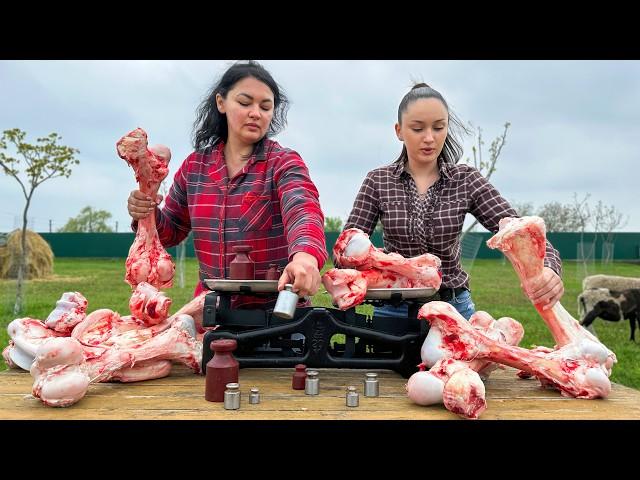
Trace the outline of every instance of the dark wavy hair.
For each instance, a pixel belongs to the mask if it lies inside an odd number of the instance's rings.
[[[202,152],[216,144],[220,140],[227,141],[228,129],[226,114],[220,113],[216,105],[216,96],[218,92],[224,99],[236,83],[248,77],[252,77],[267,85],[271,90],[274,96],[274,113],[266,135],[254,145],[253,154],[262,151],[265,139],[269,137],[274,136],[284,129],[286,125],[286,114],[289,107],[289,101],[283,91],[264,67],[255,61],[238,61],[229,68],[213,86],[197,109],[197,115],[193,128],[193,146],[196,151]]]
[[[440,93],[425,83],[417,83],[412,88],[403,98],[398,109],[398,123],[402,125],[402,114],[406,112],[410,104],[420,99],[435,98],[442,102],[448,113],[448,125],[447,136],[441,153],[437,161],[452,164],[456,164],[461,158],[463,153],[463,149],[459,139],[459,134],[469,134],[470,132],[458,118],[450,109],[446,101]],[[395,163],[405,163],[408,159],[407,150],[405,144],[400,155],[395,161]]]

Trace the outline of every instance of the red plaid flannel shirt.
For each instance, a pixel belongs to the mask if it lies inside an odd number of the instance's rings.
[[[431,195],[429,203],[422,214],[421,231],[413,231],[417,224],[411,221],[411,217],[419,213],[414,211],[411,193],[407,187],[406,181],[414,182],[402,163],[395,163],[378,168],[368,173],[357,195],[352,210],[344,228],[358,228],[371,235],[379,218],[382,222],[384,249],[389,252],[395,252],[409,258],[427,252],[438,256],[442,262],[442,287],[455,288],[463,287],[469,288],[468,274],[462,270],[460,262],[461,254],[460,238],[466,214],[470,213],[488,230],[495,233],[499,230],[498,221],[504,217],[518,217],[517,213],[477,169],[465,164],[452,165],[440,164],[440,179],[429,188]],[[553,269],[558,275],[562,275],[562,265],[558,251],[547,241],[544,265]]]
[[[176,174],[163,208],[156,210],[157,228],[161,243],[166,247],[177,245],[192,231],[195,252],[198,259],[200,280],[208,278],[228,278],[230,262],[234,259],[233,245],[252,245],[250,257],[255,263],[255,279],[263,279],[271,262],[284,267],[296,252],[307,252],[317,259],[319,270],[328,258],[324,232],[324,217],[319,204],[319,194],[300,155],[294,151],[283,147],[274,141],[266,140],[262,154],[251,156],[242,170],[229,180],[223,150],[225,143],[221,141],[203,153],[194,152],[187,157]],[[239,295],[232,299],[232,306],[246,308],[269,308],[275,303],[276,294],[267,298],[244,296]],[[195,295],[205,289],[200,281]]]

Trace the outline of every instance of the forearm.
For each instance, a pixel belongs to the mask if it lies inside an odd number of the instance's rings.
[[[323,267],[328,257],[326,246],[326,239],[324,234],[323,215],[318,206],[317,208],[312,208],[310,212],[303,208],[300,209],[299,215],[294,214],[288,225],[286,226],[289,249],[289,260],[291,261],[293,257],[299,254],[303,254],[313,257],[317,263],[318,269]]]
[[[326,241],[324,233],[324,216],[320,206],[318,192],[309,175],[308,171],[301,158],[297,154],[291,153],[278,167],[274,176],[277,186],[282,218],[287,238],[289,258],[290,262],[296,253],[303,252],[315,257],[320,270],[327,259]]]

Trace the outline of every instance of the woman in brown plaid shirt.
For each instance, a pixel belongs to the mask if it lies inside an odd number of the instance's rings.
[[[400,157],[392,164],[375,169],[368,173],[356,198],[352,211],[344,228],[358,228],[371,235],[378,221],[382,222],[384,250],[410,257],[428,252],[438,256],[442,261],[443,282],[439,292],[440,299],[449,302],[468,320],[476,309],[470,295],[468,274],[462,270],[460,263],[460,237],[466,213],[474,215],[483,226],[492,232],[497,232],[499,220],[504,217],[517,216],[516,212],[491,184],[473,167],[458,163],[462,154],[462,147],[452,133],[450,126],[465,128],[450,111],[446,102],[440,93],[421,82],[403,97],[398,110],[398,122],[395,126],[397,138],[404,143]],[[547,241],[544,273],[537,288],[529,297],[534,303],[546,302],[546,308],[552,307],[562,296],[564,289],[561,278],[562,266],[558,252]],[[374,315],[407,317],[407,310],[405,306],[376,308]]]

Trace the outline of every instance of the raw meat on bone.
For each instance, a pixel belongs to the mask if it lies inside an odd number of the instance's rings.
[[[154,325],[160,323],[167,318],[170,306],[172,302],[165,294],[146,282],[142,282],[137,285],[130,299],[129,306],[131,312],[133,316],[143,321],[148,325]]]
[[[509,341],[507,337],[517,335],[516,322],[511,319],[503,327],[504,338],[498,338],[479,326],[486,326],[489,315],[467,322],[450,304],[443,302],[431,302],[420,309],[418,317],[430,321],[430,332],[421,352],[425,366],[433,362],[432,369],[414,374],[407,385],[408,394],[414,402],[425,405],[442,401],[448,409],[468,418],[477,418],[486,407],[483,389],[472,371],[477,370],[478,362],[492,361],[488,368],[494,368],[495,363],[511,366],[521,370],[518,375],[523,378],[533,376],[538,378],[543,387],[558,389],[565,396],[590,399],[608,396],[611,390],[609,378],[612,366],[616,361],[615,355],[577,322],[558,302],[552,309],[543,310],[542,305],[534,305],[545,321],[557,343],[554,349],[541,346],[529,350],[515,346],[518,342]],[[539,216],[518,218],[507,218],[500,221],[498,233],[487,242],[490,247],[502,250],[512,263],[526,292],[531,292],[543,272],[546,241],[544,222]]]
[[[85,396],[90,383],[113,381],[138,381],[165,376],[170,373],[171,360],[182,362],[198,373],[202,356],[202,344],[195,339],[195,327],[193,319],[185,314],[171,317],[171,326],[154,336],[144,340],[134,337],[128,337],[128,341],[116,340],[100,355],[86,360],[86,347],[74,337],[61,337],[47,340],[39,347],[30,371],[34,379],[32,393],[47,405],[52,406],[65,407],[75,403]]]
[[[47,327],[61,333],[69,335],[75,326],[85,318],[88,303],[85,297],[78,292],[64,292],[61,299],[57,301],[55,309],[52,311],[44,322]]]
[[[416,257],[406,258],[394,253],[387,254],[372,245],[367,235],[359,229],[352,228],[343,231],[336,242],[333,250],[335,259],[341,268],[335,268],[328,271],[322,277],[323,284],[332,297],[333,303],[343,311],[359,304],[364,300],[368,289],[381,288],[432,288],[437,289],[441,286],[440,259],[432,254],[424,254]]]
[[[34,359],[38,348],[45,341],[50,338],[64,336],[68,336],[68,334],[59,332],[49,328],[40,320],[27,317],[13,320],[6,328],[11,339],[9,346],[3,352],[3,357],[5,357],[5,362],[9,357],[8,366],[16,365],[25,370],[29,370]]]
[[[157,232],[154,212],[139,221],[135,239],[130,249],[126,264],[126,274],[125,279],[134,289],[140,282],[147,282],[159,289],[171,287],[175,268],[170,255],[166,252],[159,239]],[[160,184],[169,172],[168,165],[171,155],[169,149],[162,145],[147,148],[147,135],[144,130],[137,128],[121,138],[117,143],[117,151],[119,156],[132,166],[135,172],[140,191],[155,200]]]
[[[34,382],[32,388],[32,393],[36,398],[40,398],[47,406],[65,407],[77,402],[85,395],[90,382],[90,378],[82,366],[85,361],[82,345],[71,337],[50,338],[38,348],[36,357],[30,369]]]
[[[500,220],[498,233],[488,240],[487,244],[490,248],[502,251],[512,264],[521,281],[525,291],[530,292],[543,271],[546,241],[546,230],[543,219],[537,216],[529,216],[518,218],[507,217]],[[615,354],[600,342],[596,337],[583,327],[558,301],[551,309],[544,310],[542,305],[538,304],[534,306],[547,325],[558,347],[585,341],[594,342],[601,345],[607,352],[607,357],[604,367],[609,377],[613,365],[617,360]]]
[[[587,339],[565,345],[551,352],[530,350],[497,342],[493,339],[472,327],[451,305],[445,302],[431,302],[422,306],[417,317],[427,320],[441,332],[444,346],[453,360],[488,360],[516,368],[535,376],[546,385],[552,385],[561,391],[563,395],[589,399],[608,396],[611,386],[604,365],[608,357],[607,349],[601,344]]]
[[[358,228],[351,228],[343,231],[337,239],[333,249],[334,257],[341,268],[352,268],[363,271],[372,269],[376,269],[386,272],[393,272],[403,276],[412,283],[412,288],[431,287],[438,289],[442,280],[439,271],[442,262],[437,256],[427,253],[414,257],[406,258],[396,253],[386,253],[372,244],[368,236]]]
[[[3,358],[10,368],[21,368],[25,370],[29,369],[35,357],[36,350],[46,339],[58,336],[69,336],[73,328],[86,317],[87,300],[79,292],[65,292],[57,302],[54,310],[50,313],[45,321],[29,318],[15,319],[8,325],[7,330],[11,339],[8,346],[3,351]]]
[[[447,344],[448,338],[444,338],[437,325],[432,325],[421,349],[423,363],[419,366],[421,370],[410,377],[406,386],[408,396],[415,404],[428,405],[443,403],[448,410],[468,418],[477,418],[486,409],[485,390],[483,382],[498,365],[488,360],[476,359],[469,361],[457,360],[453,358]],[[521,324],[512,318],[506,317],[495,320],[486,312],[479,311],[473,314],[468,322],[470,326],[498,342],[516,346],[525,334]],[[430,367],[430,371],[424,371],[424,367]]]
[[[30,318],[17,319],[10,323],[8,330],[11,337],[9,344],[3,351],[3,356],[10,367],[18,367],[30,371],[34,378],[33,393],[49,406],[67,406],[76,402],[84,396],[90,383],[111,381],[132,382],[164,377],[170,374],[172,361],[180,361],[199,373],[202,355],[202,343],[197,337],[196,323],[189,313],[199,317],[198,323],[201,329],[205,292],[187,303],[172,316],[167,318],[170,299],[149,284],[143,283],[138,285],[130,302],[130,307],[134,315],[122,317],[116,312],[106,309],[94,310],[75,326],[72,331],[59,332],[46,326],[42,321]],[[74,308],[57,302],[56,309],[49,316],[52,326],[69,324]],[[75,298],[83,315],[86,308],[86,299],[76,292],[66,292],[62,298]]]

